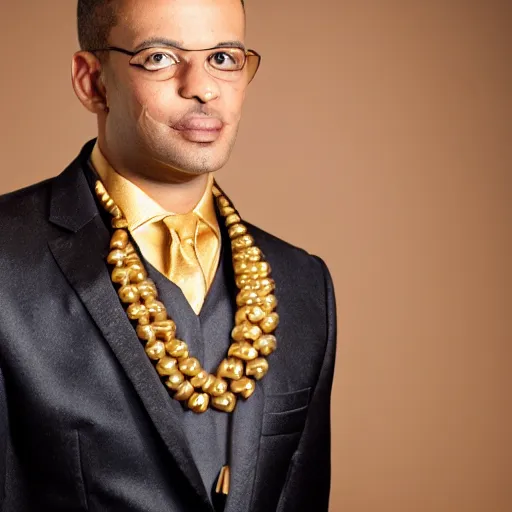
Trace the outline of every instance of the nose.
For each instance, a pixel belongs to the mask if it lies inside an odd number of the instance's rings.
[[[178,92],[181,97],[187,99],[195,99],[202,103],[207,103],[219,97],[220,93],[219,85],[215,79],[207,72],[205,68],[197,63],[189,63],[180,78],[181,82],[179,86]]]

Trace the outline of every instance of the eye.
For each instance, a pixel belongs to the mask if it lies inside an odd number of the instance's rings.
[[[245,60],[245,54],[242,49],[236,49],[216,52],[209,57],[209,64],[214,68],[219,70],[228,71],[235,71],[239,70],[243,67]]]
[[[169,53],[159,52],[157,53],[153,53],[147,56],[143,64],[144,68],[150,71],[154,71],[166,68],[174,65],[178,63],[177,57]]]
[[[164,49],[149,48],[139,52],[133,57],[131,62],[132,64],[143,68],[149,71],[154,72],[165,69],[169,69],[179,63],[180,59],[172,52]]]

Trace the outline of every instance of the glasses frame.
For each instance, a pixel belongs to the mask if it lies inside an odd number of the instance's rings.
[[[261,55],[254,50],[228,46],[223,47],[221,46],[202,49],[187,49],[171,46],[155,46],[154,49],[169,49],[184,52],[203,52],[217,50],[238,48],[243,51],[244,51],[245,59],[244,63],[240,71],[246,68],[248,57],[257,57],[257,63],[250,79],[248,80],[247,85],[252,82],[258,70],[261,63]],[[154,47],[144,47],[134,52],[117,46],[108,46],[103,48],[88,50],[90,53],[103,52],[109,52],[111,51],[121,53],[133,57],[144,51],[152,49]],[[152,71],[147,70],[140,64],[135,64],[130,61],[128,65],[143,69],[149,72]],[[224,81],[223,79],[211,74],[205,66],[206,71],[213,77]],[[171,80],[173,77],[169,78],[161,81]]]

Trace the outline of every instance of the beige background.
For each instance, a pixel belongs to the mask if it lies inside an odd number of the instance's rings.
[[[262,68],[250,91],[239,142],[229,166],[217,176],[248,220],[326,259],[334,277],[339,307],[340,337],[333,403],[333,480],[331,510],[337,512],[510,512],[512,508],[512,350],[511,239],[512,217],[511,49],[512,1],[404,0],[346,1],[248,0],[249,43],[264,55]],[[95,133],[94,119],[77,104],[70,85],[69,60],[76,47],[74,1],[0,0],[0,20],[2,193],[58,173]],[[256,174],[265,190],[251,191],[245,183]]]

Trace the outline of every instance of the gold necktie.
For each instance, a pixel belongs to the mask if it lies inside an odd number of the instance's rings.
[[[170,250],[170,259],[167,268],[167,277],[178,286],[179,286],[195,313],[199,315],[206,293],[206,284],[204,274],[197,257],[195,243],[196,230],[198,218],[193,211],[187,214],[173,215],[164,218],[163,221],[169,230],[172,238]]]

